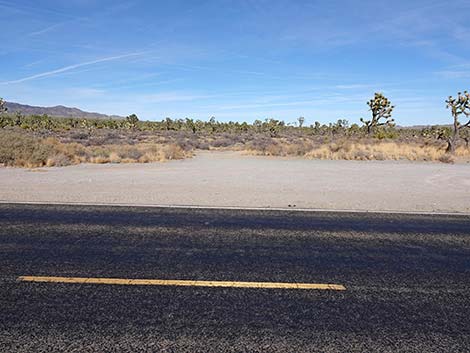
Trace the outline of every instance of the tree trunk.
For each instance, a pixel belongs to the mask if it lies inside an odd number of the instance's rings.
[[[446,149],[446,153],[451,153],[451,154],[455,152],[455,143],[453,139],[453,137],[450,137],[447,141],[448,145]]]
[[[456,113],[453,113],[454,121],[452,138],[451,136],[448,140],[448,145],[446,151],[446,153],[454,153],[456,148],[456,145],[458,141],[459,137],[459,133],[458,116]]]

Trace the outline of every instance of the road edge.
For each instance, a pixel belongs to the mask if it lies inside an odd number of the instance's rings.
[[[239,206],[195,205],[173,204],[137,204],[129,203],[75,202],[51,201],[18,201],[0,200],[0,204],[36,205],[76,206],[93,206],[116,207],[156,208],[185,209],[229,210],[265,211],[284,211],[307,212],[315,212],[350,213],[375,214],[396,214],[419,215],[438,215],[461,216],[470,216],[470,212],[448,211],[420,211],[398,210],[375,210],[353,209],[334,209],[312,208],[282,207],[251,207]]]

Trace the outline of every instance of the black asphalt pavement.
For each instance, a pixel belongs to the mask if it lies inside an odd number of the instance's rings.
[[[470,352],[470,216],[234,210],[0,204],[0,352],[420,352]],[[147,279],[324,283],[343,284],[346,291],[278,289],[140,286],[19,282],[18,276],[46,276]]]

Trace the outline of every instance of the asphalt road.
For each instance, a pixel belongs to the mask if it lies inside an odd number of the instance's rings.
[[[36,205],[4,205],[0,206],[0,352],[381,352],[470,352],[470,216],[465,216],[219,210]],[[345,285],[346,291],[323,290],[141,286],[19,282],[18,276],[40,276],[227,281],[333,283]]]

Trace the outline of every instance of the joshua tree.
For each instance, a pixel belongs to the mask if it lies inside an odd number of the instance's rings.
[[[4,98],[0,98],[0,114],[4,114],[3,113],[7,112],[6,102],[2,99]]]
[[[394,121],[391,117],[392,112],[395,107],[391,105],[391,102],[381,93],[375,93],[374,98],[370,100],[367,104],[370,108],[371,113],[372,111],[372,116],[371,120],[365,120],[361,117],[360,120],[365,125],[367,129],[367,133],[370,135],[376,127],[383,126],[394,126]]]
[[[210,132],[213,133],[215,133],[217,129],[217,126],[218,124],[216,119],[213,115],[209,120],[208,124],[210,128]]]
[[[285,122],[271,118],[267,119],[266,118],[263,124],[267,129],[272,137],[278,137],[279,133],[280,133],[282,128],[285,126]]]
[[[194,135],[197,131],[197,126],[194,121],[193,119],[187,118],[186,118],[185,122],[187,127],[191,130]]]
[[[340,119],[335,123],[333,125],[331,122],[329,127],[333,136],[339,133],[343,133],[349,128],[349,124],[348,120],[344,119]]]
[[[452,113],[453,119],[453,127],[452,136],[447,140],[448,146],[446,152],[451,153],[455,152],[456,145],[459,139],[459,133],[461,129],[470,127],[470,93],[464,90],[464,93],[458,92],[456,99],[451,96],[446,100],[447,108],[450,108]],[[463,114],[468,121],[464,124],[462,126],[459,121],[459,117]]]
[[[129,127],[133,129],[136,127],[139,120],[136,114],[132,114],[126,117],[126,122],[127,122]]]
[[[421,135],[424,137],[432,137],[439,140],[443,140],[448,141],[452,134],[451,128],[449,127],[443,127],[436,125],[429,127],[422,130]]]
[[[166,117],[164,121],[164,123],[165,129],[169,131],[170,130],[174,130],[173,124],[173,120],[169,117]]]
[[[297,120],[300,128],[302,128],[305,121],[305,118],[301,116],[301,118],[300,116]]]
[[[468,149],[470,144],[470,128],[467,128],[460,132],[460,136],[463,140],[464,138],[466,148]]]

